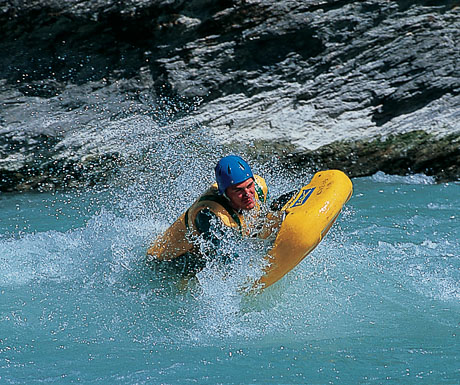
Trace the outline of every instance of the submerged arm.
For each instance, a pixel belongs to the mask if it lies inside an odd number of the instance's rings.
[[[213,212],[208,209],[202,209],[197,215],[195,219],[195,225],[200,235],[198,240],[201,253],[211,259],[220,259],[225,263],[229,261],[231,257],[236,256],[228,252],[234,248],[232,247],[224,247],[230,243],[235,239],[235,231],[231,228],[226,226]]]

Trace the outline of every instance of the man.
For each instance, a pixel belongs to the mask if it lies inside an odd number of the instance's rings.
[[[242,237],[256,236],[262,238],[267,238],[279,222],[279,218],[274,217],[269,222],[261,218],[266,210],[262,207],[267,200],[268,189],[264,179],[258,175],[254,175],[249,165],[240,156],[230,155],[221,159],[215,167],[216,183],[206,190],[192,205],[186,212],[182,214],[166,232],[156,240],[147,252],[150,260],[170,261],[185,274],[193,274],[202,269],[209,259],[218,258],[222,259],[224,263],[229,259],[227,254],[220,248],[223,240],[237,232]],[[255,215],[248,216],[249,212]]]

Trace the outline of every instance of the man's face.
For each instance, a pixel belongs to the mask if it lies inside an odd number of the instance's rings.
[[[233,208],[237,210],[251,210],[255,205],[255,186],[254,181],[251,177],[245,181],[234,185],[227,188],[226,193],[227,197],[228,197]]]

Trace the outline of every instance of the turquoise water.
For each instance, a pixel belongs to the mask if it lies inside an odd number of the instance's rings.
[[[201,188],[183,190],[188,179],[199,178],[195,170],[166,178],[169,168],[166,161],[157,169],[151,165],[142,178],[130,184],[62,193],[32,193],[0,196],[0,384],[11,384],[316,384],[458,384],[460,380],[459,360],[460,282],[460,183],[436,184],[427,176],[398,177],[381,174],[354,180],[354,195],[329,235],[308,258],[282,280],[259,295],[246,295],[239,290],[240,284],[257,270],[244,259],[231,268],[231,274],[212,265],[184,288],[178,281],[150,270],[144,264],[144,251],[153,237],[165,229],[168,223],[186,207]],[[274,196],[304,182],[308,175],[281,175],[279,170],[260,163],[257,172],[266,175]],[[264,255],[257,245],[247,250],[253,262]],[[198,168],[208,183],[212,174],[203,159]]]

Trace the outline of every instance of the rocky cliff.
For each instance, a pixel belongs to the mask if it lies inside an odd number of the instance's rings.
[[[435,176],[439,181],[458,180],[460,173],[460,9],[458,1],[233,0],[157,0],[105,1],[71,0],[63,2],[50,0],[0,1],[0,191],[17,191],[39,188],[53,188],[105,180],[122,165],[126,154],[119,139],[121,134],[110,122],[128,117],[161,114],[182,128],[196,123],[206,128],[223,143],[260,154],[277,153],[286,166],[303,165],[312,169],[339,168],[354,176],[370,175],[379,170],[400,174],[420,172]]]

